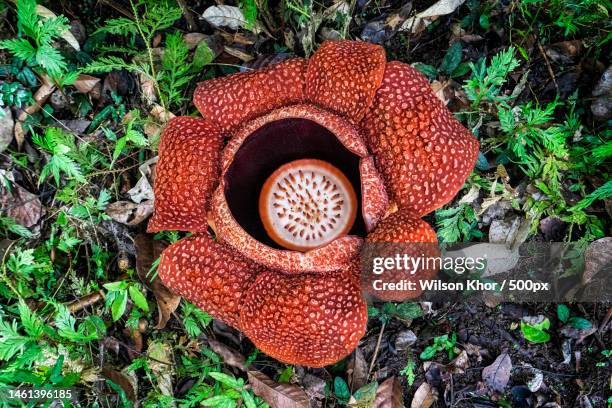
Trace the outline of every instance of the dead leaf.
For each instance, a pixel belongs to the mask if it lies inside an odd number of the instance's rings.
[[[234,47],[224,46],[224,51],[228,54],[237,58],[245,62],[247,62],[251,61],[255,58],[253,56],[239,49]]]
[[[172,348],[168,343],[157,341],[152,341],[147,350],[147,354],[150,358],[148,363],[150,368],[157,380],[157,386],[162,395],[171,396],[173,395],[173,384],[172,380],[174,373],[174,367],[172,363],[173,359],[172,354]]]
[[[154,80],[150,76],[143,73],[140,73],[138,77],[139,79],[141,90],[142,95],[149,104],[153,103],[157,101],[157,93]]]
[[[482,372],[482,378],[491,389],[499,393],[503,393],[509,381],[512,368],[512,363],[509,355],[505,352],[500,354],[492,364],[484,368]]]
[[[245,28],[249,25],[240,8],[235,6],[223,5],[211,6],[206,9],[202,15],[202,16],[208,23],[217,28],[224,27],[234,30]]]
[[[55,90],[55,86],[49,76],[45,74],[41,76],[42,84],[37,90],[33,96],[34,104],[31,105],[25,108],[18,117],[15,125],[14,134],[19,150],[25,141],[26,129],[24,129],[23,124],[30,115],[32,115],[42,108],[42,107]]]
[[[609,271],[612,266],[612,237],[606,237],[597,240],[589,244],[585,252],[584,259],[585,257],[585,264],[582,279],[583,284],[588,284],[600,271],[605,270]]]
[[[372,404],[372,408],[403,408],[403,391],[401,385],[396,377],[390,377],[381,384],[378,387],[374,401]]]
[[[64,29],[59,35],[73,48],[77,51],[80,51],[80,47],[79,43],[75,37],[69,29]],[[41,5],[36,5],[36,12],[41,18],[42,16],[43,21],[50,18],[57,18],[57,15],[53,12],[45,7]]]
[[[427,382],[423,382],[418,388],[415,393],[412,400],[410,407],[413,408],[427,408],[431,406],[435,400],[431,386]]]
[[[0,153],[2,152],[9,146],[13,139],[14,133],[14,122],[12,113],[11,109],[7,107],[8,108],[0,108]]]
[[[465,373],[465,370],[470,366],[469,362],[469,358],[466,350],[462,350],[460,354],[453,360],[451,361],[450,366],[454,374],[461,374]]]
[[[135,402],[136,400],[136,388],[131,379],[125,374],[119,371],[107,367],[102,368],[102,375],[107,379],[111,381],[120,387],[125,393],[127,397],[130,401]]]
[[[148,200],[138,204],[128,201],[120,201],[112,203],[107,207],[106,212],[112,219],[120,223],[132,226],[139,224],[150,216],[153,212],[153,200]]]
[[[43,215],[44,211],[41,202],[38,197],[17,184],[11,183],[12,187],[10,191],[0,185],[0,207],[5,215],[14,219],[18,223],[24,227],[29,228],[35,226]],[[1,173],[0,177],[5,177],[12,181],[12,177],[3,176]]]
[[[422,31],[440,16],[449,14],[453,12],[466,1],[464,0],[439,0],[423,12],[418,13],[416,16],[408,18],[400,27],[400,31],[409,31],[413,33],[418,33]]]
[[[161,330],[165,327],[172,314],[179,305],[181,297],[177,295],[165,286],[163,284],[157,275],[151,280],[149,272],[153,263],[160,255],[167,245],[160,241],[154,240],[149,236],[145,234],[141,234],[135,237],[134,242],[136,250],[136,270],[138,275],[141,280],[153,293],[157,301],[158,317],[158,321],[155,329]]]
[[[187,33],[183,35],[183,41],[190,51],[191,50],[195,49],[198,44],[207,37],[204,33],[194,32],[192,33]]]
[[[166,109],[164,109],[161,105],[157,104],[155,104],[149,113],[154,118],[161,124],[165,124],[169,121],[176,116],[171,112]]]
[[[152,184],[155,172],[155,166],[158,160],[158,156],[148,160],[139,166],[139,170],[141,177],[133,188],[126,193],[130,196],[130,199],[136,203],[149,200],[153,200],[154,196]]]
[[[265,400],[271,407],[280,408],[309,408],[310,406],[308,398],[304,390],[299,386],[291,384],[278,384],[261,372],[254,370],[247,371],[248,379],[252,387],[254,393]]]
[[[580,329],[573,327],[569,324],[566,324],[560,331],[563,335],[569,338],[576,339],[576,344],[580,344],[588,337],[596,332],[598,328],[595,324],[589,327],[584,329]]]
[[[216,340],[212,339],[208,339],[208,343],[210,348],[217,354],[221,356],[226,364],[239,369],[243,371],[247,371],[246,366],[246,360],[244,356],[240,353],[232,348]]]
[[[356,348],[348,364],[347,369],[348,384],[351,390],[357,390],[363,386],[367,383],[368,372],[368,368],[367,363],[360,348]]]
[[[90,92],[101,80],[93,76],[85,74],[80,74],[76,80],[73,85],[80,92],[86,94]]]

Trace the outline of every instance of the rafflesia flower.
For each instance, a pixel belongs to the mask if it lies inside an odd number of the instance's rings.
[[[434,95],[427,80],[408,64],[387,61],[382,47],[362,42],[325,42],[309,60],[296,58],[259,70],[209,80],[198,85],[193,100],[203,118],[180,117],[170,120],[161,137],[155,187],[155,210],[147,231],[173,230],[188,231],[194,234],[169,246],[162,254],[158,274],[166,285],[213,316],[243,331],[261,351],[283,362],[316,367],[334,363],[351,352],[365,332],[367,313],[359,282],[359,253],[364,241],[437,242],[434,230],[419,218],[448,202],[462,186],[476,159],[479,144]],[[215,233],[215,240],[210,236],[209,226]]]

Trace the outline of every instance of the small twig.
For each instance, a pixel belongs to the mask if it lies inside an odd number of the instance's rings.
[[[185,1],[186,0],[177,0],[177,2],[182,11],[183,15],[184,16],[187,23],[190,31],[194,31],[198,29],[198,26],[194,18],[194,16],[192,12],[188,7]]]
[[[368,377],[369,377],[372,371],[377,358],[382,338],[382,337],[386,324],[387,323],[383,322],[381,327],[374,352],[372,358],[368,372]]]
[[[556,80],[555,75],[547,56],[542,46],[539,41],[537,42],[538,48],[544,59],[550,76],[554,84],[557,91],[558,92],[559,92],[559,88],[557,83]]]
[[[84,296],[68,304],[68,308],[70,312],[74,314],[74,313],[79,311],[96,303],[105,297],[101,291],[95,292]]]
[[[128,10],[114,1],[110,0],[101,0],[100,2],[114,9],[121,14],[130,19],[134,19],[134,15]]]

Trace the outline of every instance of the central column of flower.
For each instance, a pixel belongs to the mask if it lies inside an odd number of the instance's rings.
[[[290,250],[305,251],[320,247],[348,233],[352,227],[356,217],[358,203],[355,191],[349,180],[339,169],[327,162],[315,159],[302,159],[287,163],[278,168],[264,183],[259,197],[259,213],[265,229],[271,239],[281,246]]]

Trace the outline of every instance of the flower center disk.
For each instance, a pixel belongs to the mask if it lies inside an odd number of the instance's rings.
[[[290,250],[305,251],[320,247],[349,232],[355,220],[357,209],[357,197],[352,185],[345,175],[336,167],[324,161],[315,159],[301,159],[284,164],[271,174],[263,185],[259,199],[259,213],[266,232],[277,244]]]

